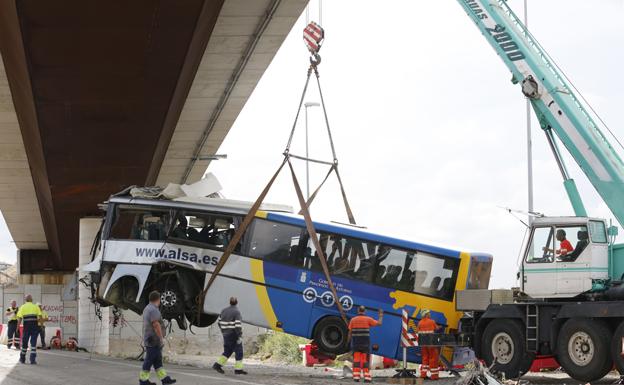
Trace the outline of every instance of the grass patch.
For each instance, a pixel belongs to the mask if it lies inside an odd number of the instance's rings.
[[[295,336],[280,332],[270,332],[258,337],[258,345],[259,349],[257,354],[263,361],[268,359],[289,364],[296,364],[302,362],[302,353],[299,349],[299,344],[306,344],[310,341],[304,338]]]

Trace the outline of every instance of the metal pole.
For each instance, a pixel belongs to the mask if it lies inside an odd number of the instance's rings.
[[[407,368],[407,347],[404,346],[403,349],[403,369],[406,370]]]
[[[308,201],[310,197],[309,182],[309,152],[308,129],[308,108],[309,106],[306,102],[305,109],[305,146],[306,168],[306,198]]]
[[[322,27],[322,0],[319,0],[319,23]]]
[[[530,213],[534,211],[533,193],[533,175],[532,152],[532,140],[531,117],[531,102],[527,97],[526,102],[526,112],[527,134],[527,149],[528,187],[528,212]],[[524,18],[525,28],[528,28],[528,0],[524,0]],[[533,216],[529,215],[528,218],[529,225],[531,225],[533,221]]]

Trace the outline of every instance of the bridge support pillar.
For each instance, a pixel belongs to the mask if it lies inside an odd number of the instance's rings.
[[[103,308],[101,321],[95,314],[95,305],[89,300],[90,290],[80,283],[79,287],[78,312],[78,345],[92,352],[103,354],[109,354],[109,312],[108,308]],[[100,226],[102,218],[80,218],[79,237],[79,262],[80,266],[91,262],[91,248]]]

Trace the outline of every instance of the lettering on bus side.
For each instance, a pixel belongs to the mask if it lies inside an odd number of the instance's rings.
[[[509,60],[516,61],[525,59],[525,56],[514,41],[508,32],[506,32],[506,28],[500,24],[496,24],[494,28],[485,28],[486,31],[489,32],[495,41],[499,46],[506,54]]]
[[[465,2],[469,7],[475,15],[477,17],[482,20],[486,19],[489,17],[487,15],[476,0],[464,0]]]

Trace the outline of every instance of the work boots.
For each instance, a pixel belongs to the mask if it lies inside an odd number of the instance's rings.
[[[175,384],[178,381],[174,379],[173,379],[169,376],[165,376],[161,381],[163,385]]]
[[[223,366],[218,363],[215,362],[212,367],[215,370],[221,374],[224,374]]]
[[[246,375],[249,373],[242,369],[236,369],[235,372],[236,375]]]
[[[142,385],[157,385],[156,383],[152,382],[149,380],[142,381],[140,380],[139,384]]]

